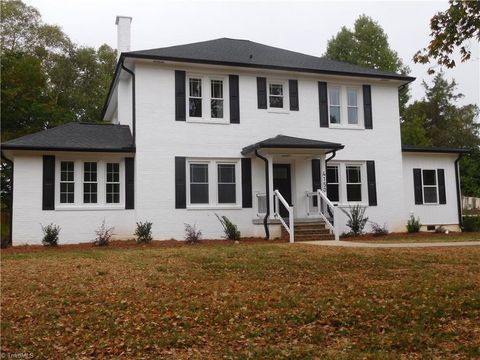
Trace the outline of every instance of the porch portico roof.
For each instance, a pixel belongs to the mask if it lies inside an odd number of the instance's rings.
[[[294,137],[282,135],[277,135],[277,136],[270,138],[264,140],[245,147],[242,150],[242,155],[247,155],[259,149],[318,149],[325,150],[325,152],[340,150],[344,148],[343,144],[317,140]]]

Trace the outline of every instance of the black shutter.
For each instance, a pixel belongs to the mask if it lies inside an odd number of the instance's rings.
[[[319,101],[320,123],[320,127],[329,127],[328,110],[327,82],[318,82]]]
[[[312,159],[311,165],[312,169],[312,190],[314,191],[318,191],[316,190],[321,189],[321,161],[318,159]],[[317,197],[313,197],[313,206],[317,206]]]
[[[55,210],[55,156],[43,156],[43,173],[42,196],[42,210]]]
[[[175,157],[175,209],[182,209],[186,208],[186,157]]]
[[[371,86],[369,85],[363,85],[363,92],[364,118],[365,128],[368,129],[373,129],[372,111],[371,94]]]
[[[267,109],[267,91],[266,78],[264,77],[257,77],[257,97],[258,109]]]
[[[369,206],[377,206],[377,199],[376,184],[375,163],[374,161],[368,161],[366,162],[367,170],[367,182],[368,190]]]
[[[134,209],[134,191],[135,187],[134,170],[134,158],[125,158],[125,209]]]
[[[290,110],[293,111],[298,111],[299,109],[298,89],[298,81],[296,80],[289,80],[289,90]]]
[[[251,158],[241,158],[241,165],[242,187],[242,208],[252,208],[252,187],[251,164]]]
[[[230,123],[234,123],[236,124],[240,123],[239,108],[239,79],[238,75],[229,75],[229,86],[230,108]]]
[[[442,204],[446,204],[446,197],[445,180],[444,169],[437,169],[439,192],[439,203]]]
[[[416,168],[414,169],[413,169],[414,189],[415,200],[415,204],[420,205],[418,204],[423,204],[423,197],[422,184],[421,169]]]
[[[186,121],[186,94],[185,83],[186,79],[185,75],[185,71],[175,70],[175,121]]]

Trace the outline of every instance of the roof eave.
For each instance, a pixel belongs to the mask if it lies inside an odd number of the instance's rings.
[[[329,146],[327,145],[323,146],[301,145],[281,145],[259,144],[251,146],[242,149],[241,154],[243,155],[247,155],[254,152],[255,150],[266,149],[303,149],[322,150],[326,150],[335,151],[343,149],[345,145],[333,146]]]
[[[148,59],[170,61],[216,65],[233,66],[249,68],[255,68],[270,69],[286,71],[291,71],[309,73],[349,76],[369,78],[387,79],[394,80],[405,81],[405,83],[409,83],[415,80],[417,78],[404,75],[394,75],[372,74],[365,74],[352,72],[348,72],[325,70],[309,69],[301,68],[259,64],[248,64],[244,63],[209,60],[164,56],[130,53],[122,53],[122,56],[137,59]]]
[[[428,147],[410,147],[402,146],[402,152],[424,153],[441,153],[460,154],[464,154],[472,152],[468,149],[462,148],[450,148]]]
[[[47,147],[33,146],[11,145],[2,145],[2,150],[16,150],[39,151],[55,151],[78,152],[92,152],[115,153],[136,153],[136,147],[122,148],[113,148],[109,149],[101,148],[85,148],[63,147]]]

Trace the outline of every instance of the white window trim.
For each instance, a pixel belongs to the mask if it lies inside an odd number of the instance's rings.
[[[336,167],[337,169],[337,182],[335,183],[331,183],[329,184],[337,185],[338,185],[339,193],[339,200],[341,200],[340,193],[341,189],[340,176],[340,172],[341,170],[339,164],[335,163],[329,163],[328,165],[327,163],[327,168],[330,167]],[[336,201],[331,200],[333,204],[338,204],[338,202]],[[325,181],[327,181],[327,172],[325,172]],[[326,184],[326,189],[328,189],[327,184]],[[327,198],[328,196],[328,190],[327,191]]]
[[[358,85],[346,85],[331,83],[329,83],[327,88],[328,110],[328,122],[330,128],[339,129],[352,129],[361,130],[365,129],[364,121],[363,100],[363,94],[362,87]],[[340,88],[340,123],[336,124],[330,123],[330,88]],[[348,124],[348,90],[357,90],[357,104],[358,124]]]
[[[366,161],[337,161],[333,162],[329,162],[326,166],[338,166],[339,196],[339,202],[331,202],[341,207],[347,207],[357,205],[368,206],[369,202],[368,197],[368,189],[366,167]],[[348,166],[360,166],[361,183],[362,201],[358,202],[359,201],[349,202],[347,200],[347,188],[346,167]]]
[[[65,156],[56,159],[55,174],[55,211],[74,210],[116,210],[125,209],[125,182],[121,179],[125,179],[125,167],[123,158],[94,158],[88,157],[82,158]],[[60,203],[60,163],[63,161],[70,161],[74,162],[74,203]],[[106,203],[106,162],[116,162],[120,164],[120,203]],[[84,162],[97,162],[97,203],[83,203],[84,166]]]
[[[75,194],[78,190],[76,189],[75,178],[76,171],[75,170],[75,164],[73,161],[69,160],[62,160],[58,162],[59,172],[58,179],[58,203],[67,206],[74,204],[69,202],[62,203],[60,199],[61,195],[61,184],[64,183],[68,184],[73,183],[74,187],[74,193],[73,191],[74,197],[74,201],[75,203]],[[63,162],[73,162],[73,173],[74,177],[73,181],[62,181],[61,178],[61,163]]]
[[[231,123],[230,122],[229,85],[229,79],[227,75],[213,74],[205,74],[187,73],[186,78],[186,99],[185,103],[186,111],[186,121],[193,123],[227,124]],[[202,93],[202,117],[190,117],[189,112],[189,107],[190,89],[189,82],[191,78],[196,79],[201,79]],[[223,118],[211,118],[211,80],[221,80],[223,83]]]
[[[83,161],[82,164],[82,182],[81,186],[82,204],[89,205],[95,205],[99,203],[99,173],[98,175],[99,169],[99,165],[98,161]],[[85,195],[84,184],[95,184],[97,185],[97,189],[96,193],[97,201],[95,202],[86,203],[84,197]],[[95,163],[96,165],[96,181],[85,181],[85,163]]]
[[[422,167],[421,172],[422,196],[423,204],[424,205],[438,205],[440,204],[439,199],[439,188],[438,173],[437,169],[432,169],[428,168],[424,169]],[[435,187],[436,191],[436,195],[437,201],[435,202],[426,202],[425,199],[425,187]],[[424,179],[423,172],[425,171],[434,171],[436,181],[436,185],[425,185],[424,183]]]
[[[191,158],[186,160],[186,176],[187,210],[197,210],[220,209],[242,209],[241,177],[241,166],[240,159],[220,158]],[[191,204],[190,185],[190,164],[208,164],[208,180],[209,202],[208,204]],[[230,164],[235,165],[236,204],[220,204],[218,201],[218,164]]]
[[[120,172],[121,174],[121,163],[118,161],[107,161],[109,160],[105,161],[105,181],[104,185],[105,189],[105,203],[109,205],[116,205],[120,203],[121,203],[121,193],[122,195],[121,186],[122,182]],[[108,203],[107,200],[107,185],[111,185],[109,184],[114,184],[112,185],[118,184],[119,186],[119,201],[118,203],[114,202]],[[108,173],[107,164],[118,164],[119,166],[119,172],[118,170],[119,177],[118,182],[108,182],[107,171]]]
[[[289,113],[289,106],[290,102],[289,97],[289,92],[288,81],[283,79],[277,79],[271,78],[273,79],[267,79],[267,111],[273,113],[282,113],[286,114]],[[275,84],[282,85],[283,89],[283,108],[270,107],[270,84]]]

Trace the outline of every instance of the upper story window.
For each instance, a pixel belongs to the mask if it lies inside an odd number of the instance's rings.
[[[424,204],[438,204],[438,191],[437,170],[422,170],[422,180],[424,200]]]
[[[272,108],[278,108],[283,109],[284,107],[284,95],[283,91],[284,91],[282,83],[269,83],[269,88],[268,86],[269,94],[268,92],[269,103],[269,107]]]
[[[74,161],[62,161],[60,164],[60,203],[74,203],[74,190],[75,186],[74,171]]]
[[[358,109],[360,109],[358,105],[362,100],[361,87],[349,86],[329,85],[328,90],[329,118],[330,124],[334,127],[346,127],[359,128],[363,127],[363,112]]]
[[[224,110],[227,106],[226,101],[228,94],[226,77],[218,76],[208,76],[204,75],[200,76],[193,75],[187,76],[188,96],[187,112],[189,121],[195,121],[200,122],[204,121],[209,122],[228,122],[227,115]]]

